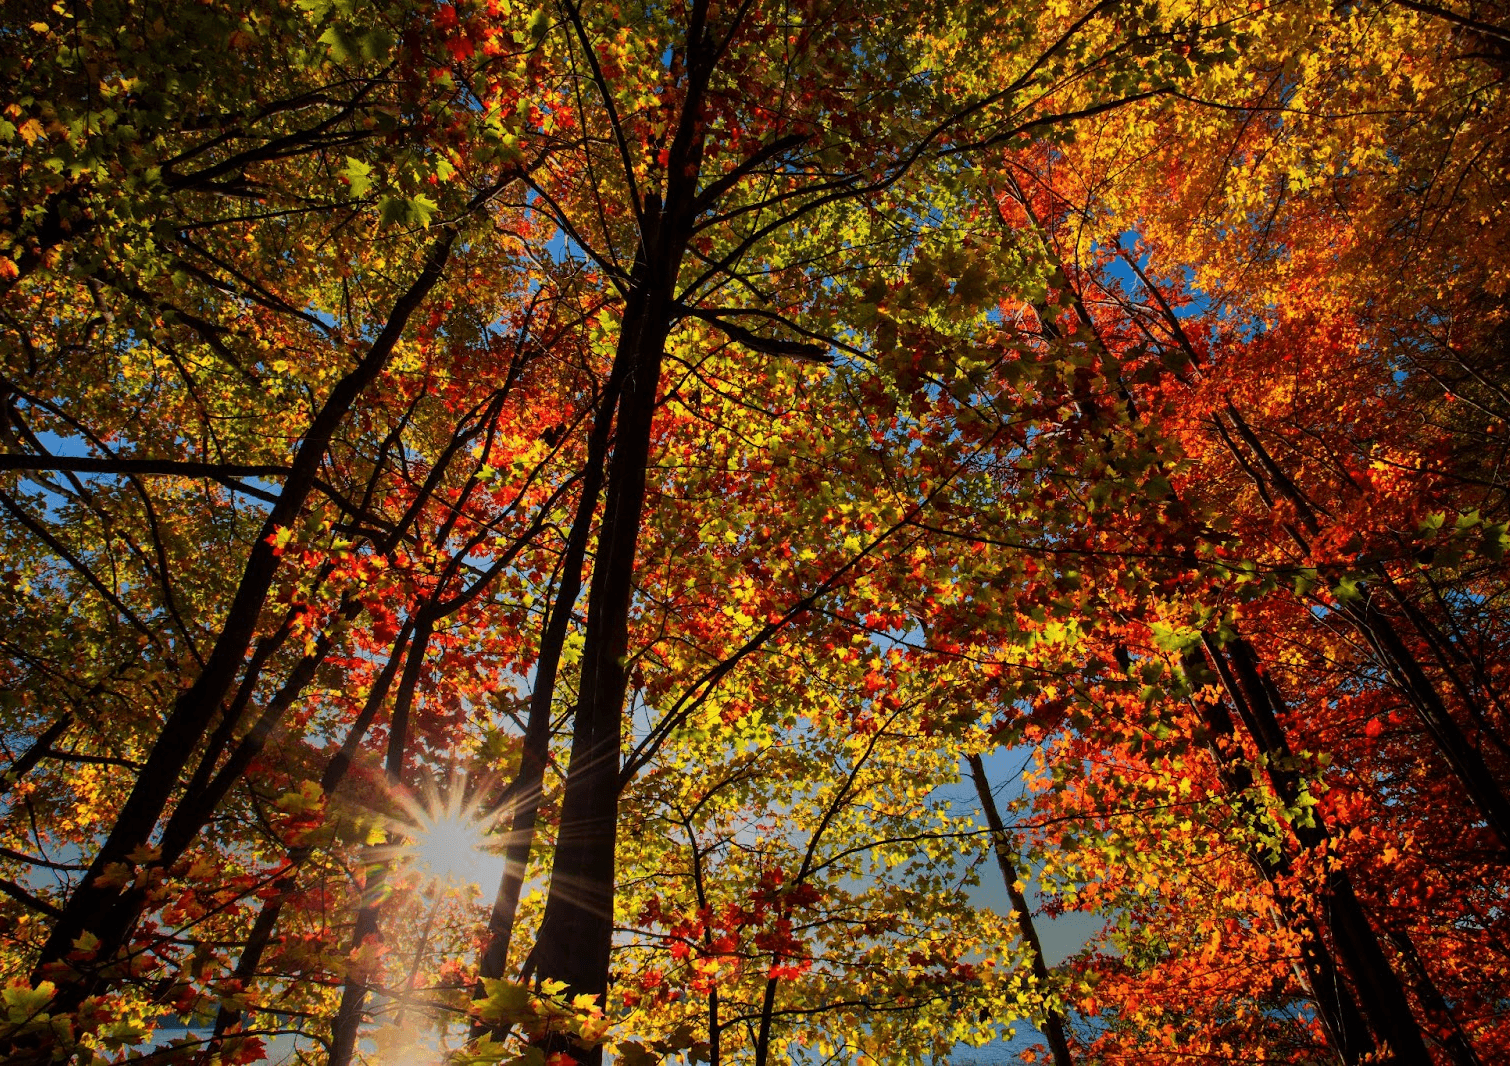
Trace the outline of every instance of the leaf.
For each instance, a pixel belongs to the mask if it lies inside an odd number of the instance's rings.
[[[625,1041],[617,1044],[616,1048],[617,1060],[628,1066],[657,1066],[662,1060],[662,1056],[643,1044],[635,1041]]]
[[[1503,523],[1485,524],[1483,528],[1483,537],[1482,550],[1484,554],[1497,561],[1503,559],[1510,544],[1510,524]]]
[[[1351,606],[1361,602],[1364,597],[1360,587],[1364,580],[1362,575],[1354,574],[1345,574],[1331,589],[1332,596],[1338,603],[1344,606]]]
[[[326,45],[330,58],[338,63],[347,63],[361,55],[361,44],[342,26],[332,25],[318,38],[319,42]]]
[[[392,51],[395,41],[391,34],[382,26],[373,26],[360,33],[338,23],[331,25],[317,40],[327,46],[329,57],[337,63],[350,63],[362,60],[381,61]]]
[[[1182,626],[1173,626],[1155,621],[1150,627],[1157,647],[1169,653],[1180,653],[1200,642],[1201,636],[1198,630]]]
[[[436,202],[422,195],[409,198],[379,197],[380,222],[383,226],[416,225],[427,227],[437,208]]]
[[[2,993],[8,1021],[15,1026],[32,1020],[38,1017],[52,1000],[57,988],[51,981],[42,981],[34,988],[17,980],[14,980],[4,988]]]
[[[538,44],[545,36],[549,29],[550,24],[549,15],[543,7],[533,12],[526,24],[526,32],[532,42]]]
[[[371,176],[372,172],[372,166],[348,155],[346,159],[347,166],[339,171],[339,175],[349,186],[353,197],[360,198],[366,195],[372,184]]]

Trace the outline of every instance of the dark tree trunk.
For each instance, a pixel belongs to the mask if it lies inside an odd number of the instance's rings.
[[[1327,946],[1314,924],[1280,888],[1291,872],[1284,856],[1275,857],[1264,847],[1251,847],[1247,856],[1262,878],[1275,887],[1275,903],[1279,922],[1300,935],[1301,955],[1296,969],[1314,1003],[1334,1050],[1348,1066],[1358,1063],[1377,1049],[1352,991],[1343,980]],[[1252,774],[1237,748],[1234,722],[1224,702],[1220,698],[1196,703],[1211,737],[1209,745],[1225,787],[1251,817],[1260,816],[1250,794],[1254,786]],[[1183,663],[1187,676],[1199,684],[1212,677],[1202,650],[1192,646],[1185,651]]]
[[[534,838],[549,751],[551,710],[557,687],[561,656],[569,631],[573,608],[580,594],[585,555],[594,515],[602,492],[605,460],[624,374],[622,366],[616,365],[600,399],[589,443],[580,498],[562,560],[560,584],[543,633],[530,702],[518,773],[508,792],[511,817],[504,871],[489,918],[488,939],[479,961],[479,978],[496,979],[503,977],[517,915],[519,899]],[[483,994],[480,981],[476,993]]]
[[[624,702],[627,691],[625,660],[637,548],[645,494],[652,421],[664,342],[669,328],[670,298],[665,284],[634,292],[626,312],[619,352],[628,366],[616,426],[613,454],[608,467],[605,507],[590,588],[582,672],[550,889],[535,952],[539,977],[564,981],[570,995],[589,994],[606,998],[613,924],[614,870]],[[596,1061],[600,1055],[574,1047],[565,1049],[582,1061]]]
[[[1463,1028],[1458,1022],[1409,936],[1403,931],[1385,931],[1414,973],[1419,997],[1425,1010],[1436,1029],[1436,1042],[1446,1053],[1454,1066],[1482,1066],[1482,1062]]]
[[[586,629],[574,729],[549,892],[534,955],[539,978],[564,981],[569,995],[594,994],[605,1005],[612,945],[615,859],[627,674],[628,628],[635,582],[635,561],[645,500],[652,428],[665,343],[676,316],[676,286],[699,204],[698,190],[706,135],[701,106],[719,50],[707,36],[707,0],[695,0],[689,16],[685,50],[686,93],[667,155],[665,196],[650,193],[635,207],[640,223],[639,243],[630,275],[615,365],[624,369],[612,453],[607,466],[604,509],[588,596]],[[602,1052],[547,1038],[548,1047],[588,1064],[601,1062]]]
[[[1329,870],[1320,891],[1320,901],[1338,953],[1356,988],[1362,1010],[1375,1034],[1386,1041],[1401,1062],[1431,1062],[1420,1027],[1416,1023],[1406,991],[1395,974],[1344,869]],[[1299,798],[1299,781],[1288,740],[1277,717],[1278,697],[1273,687],[1259,672],[1257,656],[1245,639],[1236,639],[1224,650],[1208,636],[1205,647],[1235,705],[1240,707],[1252,737],[1265,761],[1273,788],[1287,807],[1295,807]],[[1302,846],[1312,850],[1328,842],[1329,833],[1318,820],[1309,825],[1295,823],[1292,828]]]
[[[1348,615],[1370,643],[1397,688],[1403,692],[1463,787],[1470,800],[1504,849],[1510,852],[1510,800],[1494,777],[1479,751],[1471,744],[1446,707],[1434,686],[1388,616],[1370,603],[1349,609]]]

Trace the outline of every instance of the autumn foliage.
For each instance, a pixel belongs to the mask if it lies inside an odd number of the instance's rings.
[[[18,1063],[689,1063],[1025,1061],[1489,1064],[1510,1059],[1510,304],[1510,13],[1502,3],[958,3],[251,0],[12,2],[0,36],[0,1057]],[[1071,912],[1099,930],[1064,959],[1041,934]]]

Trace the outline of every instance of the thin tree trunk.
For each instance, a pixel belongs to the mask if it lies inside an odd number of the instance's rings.
[[[1467,655],[1453,646],[1451,640],[1413,601],[1388,574],[1383,574],[1383,583],[1410,622],[1438,659],[1440,670],[1456,692],[1478,731],[1480,738],[1488,740],[1505,757],[1510,757],[1510,745],[1489,716],[1486,709],[1459,674],[1453,662],[1467,667],[1490,700],[1503,711],[1504,707],[1483,669],[1482,657]],[[1438,600],[1445,612],[1451,610],[1438,595]],[[1448,624],[1454,624],[1448,612]]]
[[[1505,849],[1510,850],[1510,801],[1476,748],[1471,745],[1390,618],[1366,599],[1362,603],[1345,608],[1344,613],[1368,641],[1396,687],[1405,694],[1482,817]],[[1280,466],[1233,404],[1228,404],[1225,412],[1278,493],[1291,504],[1308,535],[1313,538],[1322,530],[1311,501]],[[1222,433],[1230,451],[1257,478],[1226,433]],[[1291,533],[1303,551],[1308,551],[1305,539],[1292,529]],[[1467,689],[1454,677],[1455,686],[1467,697]],[[1450,664],[1442,663],[1443,671],[1451,673]],[[1482,716],[1482,708],[1474,708],[1476,714]]]
[[[1480,815],[1505,849],[1510,851],[1510,799],[1499,785],[1478,750],[1472,746],[1447,709],[1432,683],[1388,617],[1371,604],[1348,608],[1347,614],[1368,640],[1398,689],[1404,693]]]
[[[423,616],[416,621],[413,643],[395,697],[385,765],[388,786],[395,790],[402,787],[409,732],[409,722],[414,693],[432,631],[430,621]],[[352,965],[348,970],[343,986],[342,998],[332,1025],[331,1050],[327,1066],[349,1066],[360,1029],[370,974]],[[368,939],[379,936],[381,931],[379,910],[387,873],[387,863],[369,864],[363,899],[352,935],[352,953],[359,951]]]
[[[302,657],[295,665],[254,726],[203,794],[184,796],[168,820],[159,841],[155,865],[161,868],[171,867],[183,854],[199,830],[209,819],[218,803],[250,761],[262,748],[273,727],[292,703],[312,680],[318,667],[329,653],[332,641],[328,632],[320,637],[315,651]],[[109,909],[96,917],[94,924],[95,936],[123,943],[146,903],[147,893],[143,887],[132,885],[120,891]],[[97,979],[101,967],[109,964],[110,957],[102,952],[89,962],[81,962],[76,967],[86,982]]]
[[[1430,1062],[1404,991],[1391,969],[1344,871],[1331,871],[1324,891],[1328,922],[1375,1027],[1407,1061]],[[1371,606],[1346,613],[1368,640],[1398,688],[1406,693],[1477,807],[1507,846],[1505,796],[1493,783],[1479,753],[1471,748],[1389,620]],[[1290,749],[1275,712],[1282,703],[1272,684],[1258,672],[1256,655],[1244,639],[1232,643],[1232,663],[1239,673],[1241,689],[1234,683],[1218,645],[1207,635],[1205,645],[1250,734],[1265,756],[1272,785],[1289,806],[1298,795],[1296,772],[1289,764]],[[1265,480],[1291,504],[1306,536],[1287,521],[1284,526],[1303,554],[1309,554],[1308,538],[1321,532],[1316,508],[1278,463],[1233,403],[1227,402],[1226,413],[1259,467],[1242,453],[1218,414],[1213,416],[1217,431],[1231,456],[1252,481],[1266,507],[1277,509]],[[1169,326],[1195,364],[1200,362],[1181,324],[1157,288],[1132,264],[1163,310]],[[1340,1000],[1337,1021],[1326,1023],[1347,1058],[1346,1017],[1358,1007]],[[1305,847],[1313,847],[1327,836],[1324,828],[1296,826],[1297,836]],[[1454,674],[1451,678],[1466,700],[1466,691]],[[1410,607],[1389,583],[1409,614]]]
[[[1454,1066],[1482,1066],[1482,1062],[1463,1028],[1457,1020],[1417,951],[1413,942],[1405,931],[1385,931],[1415,974],[1418,993],[1424,1008],[1440,1032],[1435,1034],[1436,1042],[1448,1055]]]
[[[721,1054],[721,1036],[719,1018],[719,1001],[717,988],[715,984],[710,989],[708,999],[708,1029],[709,1037],[708,1066],[720,1066]]]
[[[973,782],[989,827],[993,848],[1013,909],[1023,941],[1028,945],[1031,958],[1031,966],[1038,988],[1045,991],[1049,988],[1050,976],[1029,904],[1020,888],[1015,850],[998,811],[982,761],[978,753],[967,756]],[[1073,1062],[1065,1033],[1065,1017],[1058,1011],[1046,1006],[1043,1022],[1043,1031],[1053,1056],[1055,1066],[1072,1066]]]
[[[764,990],[755,1049],[755,1066],[767,1066],[778,981],[770,978],[766,983]]]
[[[321,778],[321,790],[327,797],[333,794],[349,768],[356,751],[380,708],[400,666],[406,660],[404,650],[417,626],[428,634],[436,619],[443,618],[476,595],[495,573],[537,534],[547,515],[543,509],[539,519],[494,565],[493,570],[479,578],[467,592],[445,601],[441,596],[455,569],[445,571],[426,602],[401,626],[384,667],[374,682],[363,708],[349,730],[341,749],[329,762]],[[275,884],[276,893],[264,901],[233,975],[243,982],[256,975],[284,904],[297,888],[296,872],[315,850],[303,844],[288,851],[287,866]],[[204,818],[208,816],[267,738],[269,713],[265,712],[255,729],[238,746],[229,761],[195,800]],[[428,478],[400,524],[378,550],[386,551],[399,541],[403,530],[418,517],[420,504],[431,496],[452,457],[476,431],[458,432],[440,460],[433,465]],[[221,1006],[209,1048],[212,1052],[226,1032],[240,1022],[241,1011]],[[455,507],[436,538],[443,541],[460,513]],[[479,429],[497,417],[496,399],[490,411],[478,423]],[[179,812],[175,812],[164,835],[170,837]],[[404,698],[412,699],[412,686]]]
[[[479,978],[496,979],[503,977],[517,915],[519,900],[533,842],[549,755],[550,718],[558,680],[561,656],[569,630],[573,609],[581,590],[583,566],[594,514],[601,496],[605,461],[623,375],[616,364],[601,398],[589,442],[581,495],[564,552],[560,584],[543,633],[522,746],[520,768],[506,798],[512,810],[504,870],[489,918],[488,939],[479,961]],[[482,995],[481,980],[476,993]]]
[[[322,791],[328,798],[344,779],[356,751],[382,704],[402,662],[413,624],[411,619],[404,623],[396,637],[387,662],[373,683],[362,711],[352,726],[340,750],[328,763],[321,779]],[[313,855],[314,849],[306,844],[290,850],[287,856],[288,867],[275,883],[276,893],[264,900],[233,974],[243,987],[256,976],[283,906],[295,891],[297,870]],[[218,1012],[208,1051],[213,1051],[224,1036],[241,1021],[241,1010],[222,1005]]]

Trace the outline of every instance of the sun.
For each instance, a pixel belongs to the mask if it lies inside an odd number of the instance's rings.
[[[463,799],[465,788],[450,788],[448,798],[442,799],[434,789],[427,789],[424,802],[405,803],[411,824],[404,828],[410,842],[402,848],[403,855],[426,879],[456,887],[495,888],[502,876],[504,859],[493,852],[490,838],[495,820],[473,803]]]

